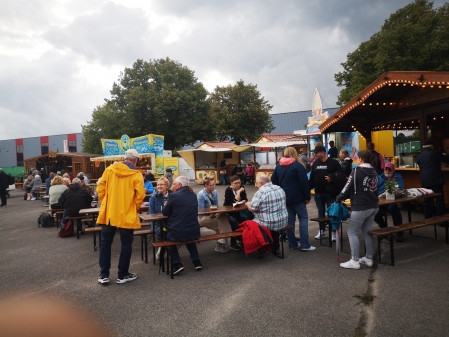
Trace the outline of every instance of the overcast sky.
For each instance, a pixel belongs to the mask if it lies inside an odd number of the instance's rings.
[[[190,68],[210,92],[218,85],[224,86],[240,80],[257,85],[261,93],[273,106],[272,113],[310,110],[314,88],[319,89],[325,107],[334,108],[340,88],[335,85],[334,74],[342,70],[341,63],[346,61],[346,56],[379,30],[389,15],[412,1],[402,0],[247,0],[214,1],[210,0],[121,0],[113,1],[91,0],[0,0],[0,139],[7,139],[81,132],[81,125],[90,121],[93,109],[110,97],[109,91],[123,69],[131,66],[138,59],[148,60],[169,57]],[[440,6],[445,1],[434,1],[434,6]]]

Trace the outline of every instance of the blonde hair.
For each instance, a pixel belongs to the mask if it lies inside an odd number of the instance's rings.
[[[58,185],[63,184],[64,180],[61,176],[56,176],[51,180],[51,184],[52,186],[54,185]]]
[[[170,188],[170,184],[168,179],[164,177],[162,177],[158,179],[157,182],[162,182],[167,185],[168,188]]]
[[[71,183],[71,182],[69,178],[63,178],[64,183],[67,183],[69,186]]]
[[[300,162],[300,160],[298,156],[298,154],[295,148],[291,147],[288,147],[284,149],[283,156],[288,158],[292,158],[296,160],[298,162]]]

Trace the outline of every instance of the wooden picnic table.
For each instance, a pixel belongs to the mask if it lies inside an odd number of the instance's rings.
[[[198,211],[198,215],[206,215],[224,213],[229,213],[247,210],[247,208],[246,204],[241,204],[234,207],[232,206],[220,206],[215,209],[206,208],[200,209]]]
[[[100,209],[99,207],[94,207],[96,208],[91,208],[81,209],[79,212],[80,215],[93,214],[91,215],[97,214],[99,213]],[[147,212],[149,207],[147,206],[141,206],[138,211],[139,212]]]

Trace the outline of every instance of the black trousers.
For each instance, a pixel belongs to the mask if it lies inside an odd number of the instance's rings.
[[[7,194],[6,189],[1,189],[0,192],[1,206],[3,206],[7,205]]]

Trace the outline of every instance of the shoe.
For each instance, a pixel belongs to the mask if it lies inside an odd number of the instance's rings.
[[[308,247],[310,248],[301,248],[302,251],[312,251],[316,250],[316,247],[312,246]]]
[[[362,257],[361,259],[360,257],[359,263],[364,264],[369,267],[373,266],[373,260],[366,257]]]
[[[160,256],[161,248],[158,248],[158,250],[156,254],[156,260],[159,260],[160,258]]]
[[[220,244],[226,245],[227,244],[227,240],[225,239],[219,239],[218,242]]]
[[[324,231],[319,231],[317,235],[315,237],[316,240],[320,240],[320,238],[321,236],[321,239],[324,238],[328,237],[327,236],[326,232]]]
[[[110,282],[108,277],[100,275],[98,278],[98,282],[102,284],[108,284]]]
[[[336,240],[336,234],[333,230],[332,235],[332,241],[335,242]]]
[[[298,245],[297,246],[293,248],[288,248],[291,250],[301,249],[300,248],[301,246],[299,242],[298,241]]]
[[[235,244],[234,245],[230,245],[229,249],[236,251],[240,251],[243,250],[243,247],[239,246],[241,245]]]
[[[298,237],[296,237],[296,241],[299,242],[300,242],[300,238]]]
[[[119,278],[117,280],[117,284],[122,284],[128,282],[130,282],[138,278],[137,274],[129,273],[125,277]]]
[[[174,263],[173,271],[173,275],[175,275],[184,270],[184,268],[182,264],[183,263],[176,263],[175,265]]]
[[[360,265],[359,261],[356,261],[352,259],[349,260],[349,261],[340,264],[340,267],[348,269],[360,269]]]
[[[34,198],[29,199],[33,201],[37,199],[33,197]]]
[[[200,271],[202,269],[202,265],[199,259],[193,261],[194,269],[198,271]]]
[[[215,248],[215,252],[225,253],[228,252],[228,249],[225,249],[227,248],[219,244],[217,244],[217,246]]]

